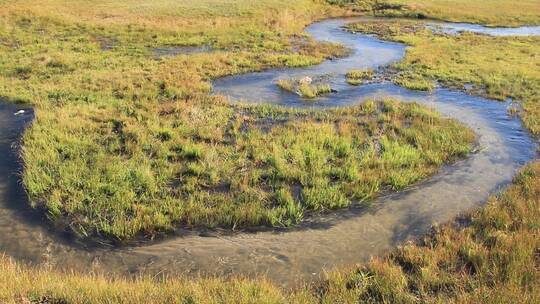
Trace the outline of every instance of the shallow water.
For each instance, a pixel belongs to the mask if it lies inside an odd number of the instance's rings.
[[[35,263],[44,263],[64,269],[129,274],[147,273],[228,275],[232,274],[249,276],[266,275],[278,284],[291,286],[299,279],[312,280],[333,267],[358,263],[391,248],[405,240],[426,234],[432,224],[450,220],[460,213],[483,204],[488,196],[509,183],[516,172],[522,165],[536,157],[534,142],[519,120],[506,114],[508,103],[496,102],[440,88],[431,93],[411,91],[391,84],[385,83],[354,87],[346,84],[344,75],[348,69],[386,66],[404,56],[405,47],[399,44],[380,41],[375,38],[345,32],[339,28],[354,19],[339,19],[320,22],[309,26],[306,31],[317,39],[343,43],[354,51],[348,58],[325,62],[318,66],[305,69],[282,69],[225,78],[214,83],[216,93],[228,95],[234,100],[305,107],[329,107],[351,105],[370,97],[393,96],[431,106],[447,116],[455,118],[470,126],[477,134],[481,150],[466,159],[445,167],[438,174],[408,190],[379,198],[368,208],[337,211],[327,216],[313,219],[298,228],[287,232],[273,231],[224,235],[203,236],[179,230],[183,237],[174,237],[142,247],[126,248],[95,247],[76,243],[54,232],[28,209],[28,203],[17,174],[21,169],[17,161],[17,154],[12,145],[21,135],[25,125],[32,120],[32,112],[15,116],[20,107],[0,103],[0,184],[0,250],[18,259]],[[339,92],[323,98],[315,104],[305,102],[298,96],[278,90],[273,82],[282,77],[300,76],[330,74],[333,85]]]
[[[436,31],[448,34],[458,34],[462,32],[471,32],[475,33],[488,35],[493,36],[536,36],[540,35],[540,26],[528,26],[513,28],[501,28],[487,27],[480,25],[476,24],[458,23],[432,23],[428,26]]]

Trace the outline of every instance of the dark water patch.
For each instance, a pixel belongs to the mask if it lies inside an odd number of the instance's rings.
[[[212,47],[205,45],[201,46],[173,46],[157,47],[152,49],[153,56],[157,59],[168,57],[172,57],[182,55],[190,55],[202,53],[207,53],[212,51]]]
[[[93,38],[93,39],[98,45],[101,51],[111,51],[118,45],[118,41],[114,38],[103,36],[97,36]]]

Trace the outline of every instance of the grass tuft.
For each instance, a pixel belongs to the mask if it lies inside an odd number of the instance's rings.
[[[333,91],[329,84],[321,83],[315,83],[310,77],[306,77],[301,79],[282,79],[278,80],[277,84],[282,90],[294,93],[302,97],[309,99],[313,99],[319,96],[325,95],[331,93]]]
[[[365,82],[373,79],[374,75],[374,71],[372,70],[351,70],[346,74],[347,82],[352,85],[359,85],[365,83]]]

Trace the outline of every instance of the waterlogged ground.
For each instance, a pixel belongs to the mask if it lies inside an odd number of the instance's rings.
[[[464,123],[474,130],[478,136],[479,150],[467,159],[446,167],[429,180],[406,191],[379,198],[371,207],[337,212],[324,218],[316,218],[293,231],[285,232],[276,231],[227,235],[201,235],[180,231],[184,236],[146,246],[126,249],[90,248],[73,243],[53,233],[38,221],[29,221],[28,212],[6,204],[15,201],[19,207],[26,205],[24,193],[16,183],[17,157],[12,145],[22,133],[24,125],[31,120],[31,112],[19,115],[13,115],[21,108],[2,104],[0,110],[2,130],[9,130],[0,134],[1,153],[9,156],[2,159],[0,189],[3,205],[0,211],[0,247],[8,254],[19,259],[48,264],[67,269],[90,270],[125,273],[199,273],[223,275],[234,274],[257,275],[266,274],[277,282],[286,285],[301,279],[317,278],[326,269],[359,262],[409,239],[424,234],[434,222],[443,222],[451,219],[459,213],[481,205],[487,197],[509,183],[518,168],[536,156],[535,143],[523,128],[519,119],[508,114],[509,103],[497,102],[445,89],[437,89],[431,93],[412,91],[387,83],[373,84],[355,87],[346,84],[344,75],[349,69],[374,68],[387,65],[402,58],[406,49],[403,45],[381,41],[372,37],[352,34],[341,30],[341,26],[354,20],[341,19],[318,22],[306,30],[317,39],[343,43],[353,51],[348,58],[330,61],[309,69],[279,70],[249,74],[221,79],[214,82],[215,92],[246,102],[266,102],[289,106],[328,107],[350,105],[369,97],[391,97],[420,102]],[[321,98],[315,103],[307,103],[301,97],[279,90],[275,85],[275,80],[285,76],[316,76],[323,74],[330,75],[329,81],[338,92]]]

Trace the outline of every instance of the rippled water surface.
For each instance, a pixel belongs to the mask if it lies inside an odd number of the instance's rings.
[[[387,83],[374,84],[355,87],[346,84],[344,74],[351,68],[375,68],[387,65],[402,58],[406,49],[403,45],[381,41],[372,37],[347,33],[340,28],[355,19],[337,19],[319,22],[308,27],[306,31],[316,39],[342,43],[352,49],[352,55],[344,59],[328,61],[318,66],[302,69],[280,69],[219,79],[214,82],[215,93],[230,96],[231,100],[258,103],[270,103],[288,106],[331,107],[355,104],[371,97],[391,96],[408,101],[415,101],[433,107],[446,116],[456,118],[476,131],[481,150],[466,159],[446,167],[428,180],[407,190],[377,199],[370,208],[339,211],[287,232],[276,231],[227,235],[216,234],[203,236],[193,233],[140,247],[122,248],[90,247],[70,241],[52,231],[40,218],[29,211],[27,199],[19,182],[20,169],[15,143],[32,117],[31,109],[20,115],[14,115],[21,107],[0,102],[0,212],[0,250],[18,259],[38,263],[45,263],[61,268],[85,271],[90,270],[128,274],[149,273],[230,275],[228,274],[266,275],[280,284],[287,285],[297,280],[317,278],[326,269],[359,262],[378,254],[408,239],[423,235],[433,223],[449,221],[459,213],[482,205],[488,196],[509,183],[516,172],[522,165],[536,157],[535,150],[536,145],[518,119],[507,115],[507,104],[444,89],[438,89],[431,93],[412,91]],[[327,75],[338,93],[329,95],[314,104],[307,103],[298,96],[278,90],[274,83],[280,77]]]

